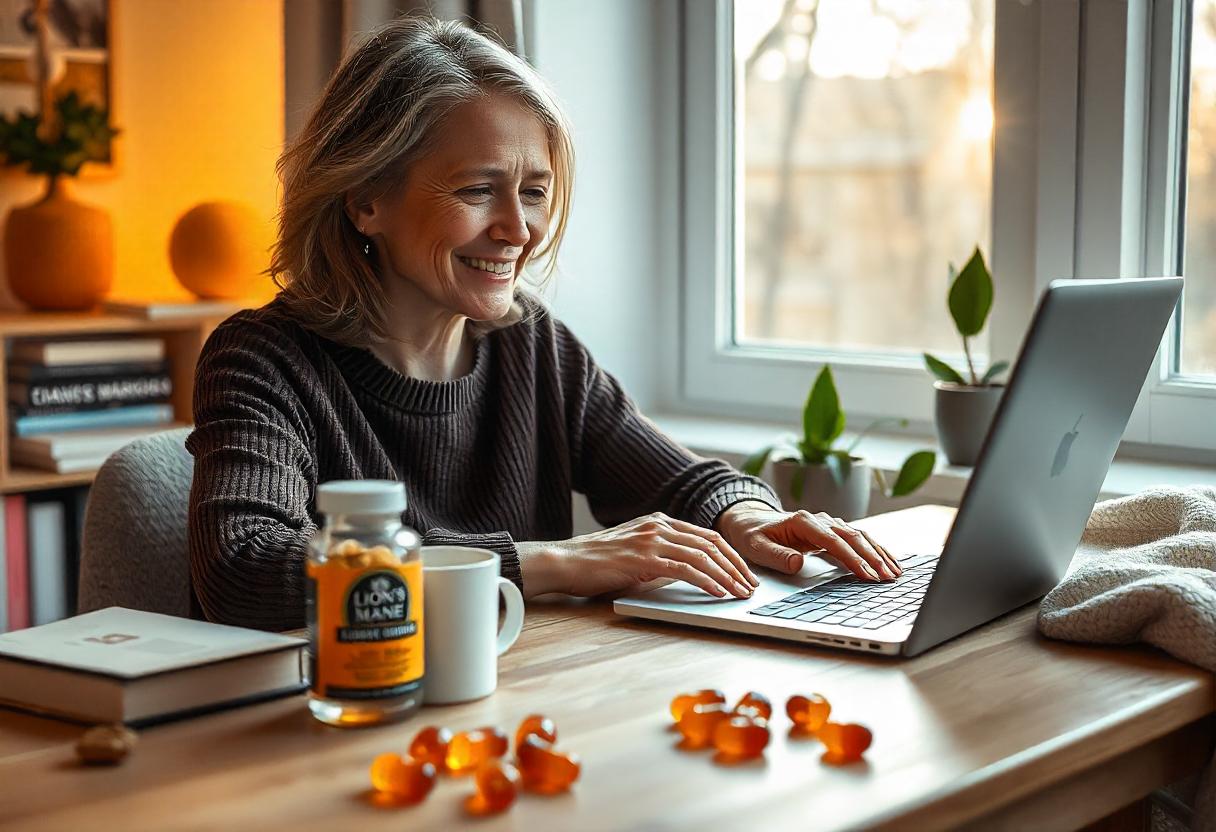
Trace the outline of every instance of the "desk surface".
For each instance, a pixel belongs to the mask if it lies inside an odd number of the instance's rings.
[[[581,754],[584,774],[572,793],[552,798],[523,795],[504,816],[468,822],[479,829],[754,829],[887,827],[1073,828],[1096,819],[1201,766],[1211,755],[1216,688],[1210,675],[1148,648],[1095,648],[1048,641],[1035,635],[1035,607],[1023,609],[912,660],[889,659],[617,618],[603,601],[530,605],[524,634],[501,662],[498,693],[467,705],[427,708],[408,722],[373,729],[345,730],[323,726],[308,715],[301,696],[144,730],[135,753],[119,768],[78,768],[71,747],[81,728],[14,712],[0,712],[0,825],[14,821],[24,828],[280,828],[445,828],[462,819],[461,803],[473,786],[465,779],[443,779],[420,808],[380,808],[368,792],[367,765],[381,751],[401,751],[421,725],[438,722],[457,730],[495,723],[510,732],[526,714],[540,710],[556,720],[560,746]],[[720,687],[732,700],[753,687],[776,703],[773,738],[763,760],[732,766],[714,764],[711,753],[678,751],[666,707],[675,692]],[[867,724],[876,737],[864,763],[836,768],[821,763],[818,743],[788,738],[782,703],[794,692],[821,692],[834,704],[833,718]],[[863,521],[881,539],[919,546],[940,543],[952,515],[946,508],[922,507]]]

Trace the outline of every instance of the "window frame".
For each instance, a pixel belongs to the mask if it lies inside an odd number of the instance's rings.
[[[994,97],[998,116],[993,143],[991,264],[998,292],[988,327],[993,359],[1013,359],[1040,293],[1053,278],[1175,274],[1179,260],[1181,170],[1185,160],[1185,86],[1179,83],[1189,45],[1186,11],[1171,1],[1135,0],[1093,8],[1080,0],[1039,1],[995,0]],[[733,74],[730,0],[684,0],[683,101],[683,249],[679,409],[695,413],[787,421],[797,416],[814,373],[830,359],[844,405],[855,425],[869,418],[907,418],[910,432],[930,432],[933,418],[933,381],[918,362],[887,355],[810,349],[784,350],[732,344],[733,276],[738,263],[731,230],[741,208],[735,202]],[[1216,399],[1216,385],[1170,376],[1176,322],[1163,342],[1129,424],[1124,442],[1216,450]]]
[[[1140,100],[1144,127],[1143,186],[1138,214],[1131,214],[1129,237],[1139,230],[1142,261],[1134,275],[1182,274],[1185,216],[1186,169],[1191,3],[1142,0],[1127,7],[1130,48],[1124,50],[1124,73]],[[1135,408],[1124,441],[1211,451],[1216,450],[1216,381],[1175,374],[1181,317],[1180,308],[1171,322]]]

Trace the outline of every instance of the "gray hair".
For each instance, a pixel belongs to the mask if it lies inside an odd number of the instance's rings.
[[[554,177],[548,235],[532,256],[546,259],[541,278],[548,280],[556,266],[556,256],[568,222],[573,183],[574,157],[569,123],[548,86],[530,66],[499,43],[462,23],[409,15],[379,27],[347,55],[329,81],[303,130],[279,158],[277,169],[283,186],[279,230],[269,271],[280,291],[279,297],[298,320],[319,334],[346,345],[365,346],[392,338],[385,317],[388,301],[373,264],[363,254],[364,239],[345,213],[348,193],[368,203],[401,183],[410,164],[427,154],[441,122],[459,105],[491,93],[511,96],[535,114],[546,129]],[[518,295],[508,314],[499,321],[470,323],[477,335],[519,321],[524,313]]]

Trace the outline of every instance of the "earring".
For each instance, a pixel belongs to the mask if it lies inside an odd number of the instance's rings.
[[[359,228],[359,233],[364,237],[363,248],[363,252],[365,256],[370,255],[371,247],[371,243],[370,239],[364,232],[363,228]]]

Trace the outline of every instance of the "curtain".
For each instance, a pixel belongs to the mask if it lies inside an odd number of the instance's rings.
[[[472,21],[496,33],[506,45],[522,56],[526,54],[523,39],[522,0],[344,0],[344,25],[347,43],[354,36],[402,14],[414,12],[428,13],[439,19]]]
[[[428,13],[440,19],[457,19],[473,22],[496,33],[506,45],[525,58],[523,0],[284,0],[285,102],[285,133],[288,140],[298,132],[312,105],[340,60],[345,48],[361,34],[403,14],[414,12]]]

